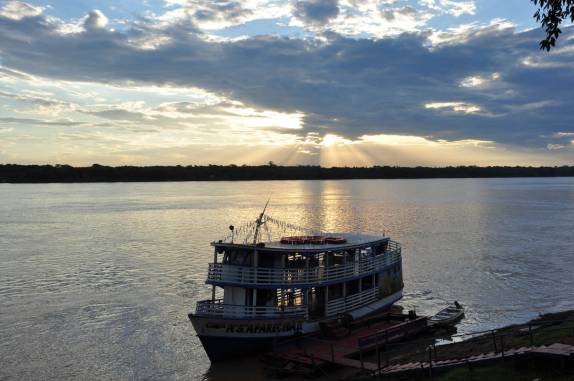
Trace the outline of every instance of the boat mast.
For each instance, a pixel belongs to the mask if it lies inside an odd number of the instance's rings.
[[[263,218],[267,207],[269,203],[270,199],[268,199],[264,207],[264,208],[259,217],[256,221],[256,225],[254,235],[254,239],[253,244],[256,245],[257,243],[260,227],[263,223]]]

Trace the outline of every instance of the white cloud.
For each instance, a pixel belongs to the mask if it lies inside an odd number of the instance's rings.
[[[106,27],[108,23],[108,19],[101,11],[96,9],[89,12],[84,21],[84,26],[86,30],[93,30],[102,29]]]
[[[548,144],[547,147],[548,150],[559,150],[565,148],[565,146],[560,144]]]
[[[395,35],[406,32],[412,32],[421,30],[432,17],[434,13],[416,9],[410,6],[394,7],[394,1],[386,2],[382,2],[374,0],[357,1],[341,0],[338,5],[338,13],[321,23],[309,22],[296,18],[292,18],[289,25],[305,28],[315,32],[331,31],[344,35],[353,36],[365,34],[379,38]]]
[[[490,85],[501,78],[500,73],[496,72],[486,76],[482,75],[475,75],[466,77],[460,81],[460,86],[463,87],[474,88],[478,87],[482,88],[486,87]]]
[[[465,14],[474,15],[476,11],[476,6],[474,1],[464,1],[442,0],[422,0],[421,3],[431,9],[435,10],[452,15],[458,17]]]
[[[250,21],[262,19],[275,19],[290,15],[291,7],[288,1],[270,0],[237,0],[215,1],[191,0],[166,0],[167,6],[171,8],[163,14],[156,17],[162,24],[175,24],[185,20],[188,20],[198,27],[205,30],[217,30],[229,27],[243,24]]]
[[[40,6],[34,6],[30,4],[24,2],[12,0],[8,0],[4,6],[0,10],[0,16],[6,17],[15,20],[20,20],[24,18],[37,16],[41,14],[45,8]]]
[[[468,114],[472,114],[480,112],[482,110],[480,106],[463,102],[432,102],[424,104],[425,109],[446,109],[451,111],[463,113]]]
[[[553,137],[559,138],[570,137],[574,137],[574,132],[558,132],[554,134]]]
[[[438,47],[442,45],[448,45],[463,44],[475,39],[488,36],[493,36],[504,33],[514,32],[515,24],[508,20],[496,18],[487,23],[474,22],[466,24],[462,24],[458,26],[439,31],[434,30],[429,34],[428,39],[431,43],[433,47]]]

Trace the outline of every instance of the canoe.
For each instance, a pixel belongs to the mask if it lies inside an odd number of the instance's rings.
[[[445,326],[452,325],[464,316],[464,308],[459,304],[456,301],[455,304],[443,309],[433,316],[428,319],[429,325],[440,325]]]

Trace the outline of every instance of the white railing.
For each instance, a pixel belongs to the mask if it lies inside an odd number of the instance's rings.
[[[342,313],[350,311],[360,307],[371,303],[377,300],[378,288],[373,288],[368,290],[352,295],[346,297],[333,300],[327,302],[326,313],[328,317],[337,315],[338,313]]]
[[[376,256],[364,258],[357,262],[353,262],[343,265],[336,265],[331,267],[297,268],[275,268],[247,267],[215,263],[209,263],[207,281],[233,283],[244,285],[288,286],[295,285],[305,286],[318,285],[325,283],[368,274],[401,261],[401,250],[398,244],[390,241],[389,246],[390,250]]]
[[[307,313],[308,309],[306,305],[290,306],[280,307],[282,306],[256,306],[234,305],[223,303],[223,299],[209,300],[198,301],[196,305],[196,310],[195,314],[198,316],[204,316],[230,318],[237,318],[241,319],[246,318],[254,319],[267,318],[307,318]]]

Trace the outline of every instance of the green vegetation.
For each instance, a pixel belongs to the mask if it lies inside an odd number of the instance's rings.
[[[328,168],[317,166],[277,166],[271,162],[267,165],[255,166],[219,165],[197,166],[150,166],[146,167],[128,166],[112,167],[95,164],[89,167],[74,167],[67,165],[24,165],[10,164],[0,165],[0,182],[21,183],[74,182],[131,182],[182,181],[267,180],[311,180],[334,179],[401,179],[424,178],[480,178],[503,177],[545,177],[574,176],[574,166],[546,167],[483,167],[469,166],[447,167],[398,167],[384,166],[362,167],[336,167]]]
[[[540,42],[540,48],[547,51],[554,47],[559,36],[562,32],[560,26],[566,21],[574,22],[574,0],[530,0],[539,8],[534,15],[534,17],[538,23],[539,22],[544,30],[546,35],[545,39]]]

